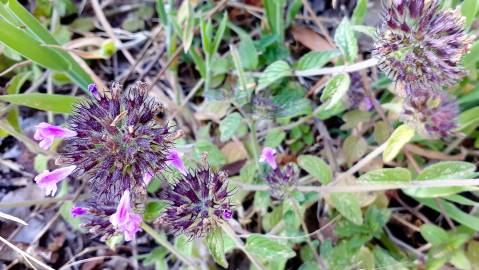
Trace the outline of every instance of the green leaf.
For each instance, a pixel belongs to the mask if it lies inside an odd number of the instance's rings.
[[[395,258],[391,256],[383,249],[378,246],[376,246],[373,251],[373,252],[375,259],[375,269],[392,270],[406,270],[410,269],[408,268],[409,264],[405,262],[398,262]],[[411,264],[411,266],[413,265],[415,264]]]
[[[200,159],[203,152],[204,154],[204,152],[208,153],[208,159],[209,163],[213,166],[219,166],[226,163],[227,159],[217,146],[210,142],[205,140],[198,140],[195,145],[195,158]]]
[[[248,35],[244,36],[245,35],[240,35],[241,40],[238,46],[238,51],[242,65],[245,70],[253,70],[257,68],[258,66],[258,53],[254,44],[253,40]]]
[[[164,201],[160,200],[154,200],[156,201],[151,201],[147,203],[144,214],[143,214],[145,221],[150,222],[154,220],[158,217],[159,217],[163,210],[167,205],[168,204]]]
[[[459,161],[446,161],[444,162],[440,162],[427,167],[417,176],[417,180],[445,180],[449,179],[453,180],[473,178],[477,176],[475,164]],[[466,187],[455,186],[451,187],[418,188],[405,189],[404,192],[410,196],[426,198],[447,196],[471,189],[471,187]]]
[[[248,32],[245,31],[241,28],[231,23],[227,24],[232,30],[238,34],[240,41],[238,47],[238,52],[240,57],[240,61],[242,66],[245,70],[253,70],[257,69],[258,65],[258,53],[253,40],[250,36]]]
[[[243,119],[241,115],[237,112],[235,112],[228,115],[222,120],[220,124],[219,129],[221,133],[221,141],[225,142],[226,141],[233,137],[237,130],[240,126]]]
[[[460,131],[466,134],[468,134],[472,132],[475,128],[479,126],[479,107],[474,107],[460,114],[459,119],[459,126],[456,131]]]
[[[163,247],[156,247],[147,254],[140,256],[144,256],[143,264],[146,266],[153,265],[155,266],[155,270],[167,270],[168,268],[167,261],[165,258],[168,253],[167,249]]]
[[[428,242],[434,245],[439,245],[448,241],[449,240],[449,236],[447,232],[448,231],[446,231],[440,227],[433,224],[423,224],[420,228],[420,232],[423,238]]]
[[[356,38],[351,24],[347,18],[344,18],[341,22],[337,28],[334,36],[334,40],[341,50],[343,54],[346,58],[348,62],[353,63],[358,55],[358,47]]]
[[[442,199],[424,198],[414,198],[419,202],[435,210],[441,214],[444,210],[449,217],[454,220],[463,225],[476,231],[479,231],[479,218],[469,214],[463,211],[457,207],[453,204],[446,201]],[[442,207],[438,207],[438,202],[441,203]]]
[[[411,181],[412,177],[410,171],[404,168],[386,168],[384,169],[380,169],[369,172],[360,176],[358,180],[360,182],[407,182]]]
[[[415,133],[415,130],[404,124],[395,129],[395,130],[390,137],[386,142],[386,147],[383,153],[383,158],[384,162],[389,162],[393,160],[401,150],[403,146],[407,144],[413,137]]]
[[[284,40],[285,21],[284,16],[284,12],[285,0],[263,0],[263,3],[268,24],[273,33],[276,37],[279,44],[282,44]]]
[[[223,38],[225,30],[227,25],[228,19],[228,14],[225,12],[223,16],[223,18],[219,25],[215,35],[215,38],[213,42],[213,46],[211,48],[210,55],[212,56],[217,53],[219,47]]]
[[[389,127],[388,124],[383,121],[379,121],[375,124],[374,129],[374,133],[373,133],[375,141],[379,144],[386,142],[390,135]]]
[[[219,227],[209,233],[206,237],[206,242],[208,249],[214,260],[214,261],[220,265],[225,268],[228,268],[228,263],[225,256],[224,244],[222,231]]]
[[[461,7],[461,12],[462,14],[466,19],[465,27],[466,29],[470,27],[479,9],[479,2],[476,0],[464,0]]]
[[[345,73],[336,75],[329,80],[320,98],[320,100],[326,103],[324,110],[328,110],[334,108],[340,102],[344,95],[348,92],[350,85],[350,78],[348,74]]]
[[[184,50],[185,54],[186,53],[188,52],[191,46],[193,40],[194,34],[194,15],[193,8],[189,0],[186,3],[187,7],[185,16],[185,20],[182,34],[182,38]],[[201,31],[202,36],[203,35],[203,31]],[[200,28],[203,30],[203,27]]]
[[[273,83],[284,77],[291,76],[293,74],[291,69],[287,62],[281,60],[273,63],[266,68],[261,75],[259,79],[257,90],[259,91],[264,89]]]
[[[344,153],[348,163],[351,164],[358,160],[364,155],[365,155],[367,151],[368,145],[367,141],[362,137],[356,136],[354,135],[350,135],[344,140],[342,149]]]
[[[345,130],[354,128],[360,124],[360,123],[369,121],[371,118],[371,112],[359,110],[352,110],[345,113],[344,114],[342,118],[346,123],[342,126],[341,127],[342,130]]]
[[[20,73],[14,76],[10,81],[7,86],[6,90],[7,94],[17,94],[19,93],[21,88],[26,81],[31,77],[31,72],[23,72],[25,73]],[[19,111],[18,107],[15,107],[9,111],[7,115],[7,120],[14,129],[20,132],[21,132],[20,122]]]
[[[64,113],[68,114],[72,113],[73,105],[78,102],[80,98],[72,96],[60,95],[53,94],[33,93],[27,93],[23,94],[19,94],[7,95],[0,96],[0,100],[8,102],[13,104],[20,105],[36,109],[60,113]]]
[[[57,45],[59,44],[46,28],[16,0],[9,0],[7,1],[2,1],[6,4],[0,4],[0,15],[4,17],[8,22],[28,32],[27,36],[31,36],[43,45]],[[67,69],[62,69],[61,71],[67,72],[70,77],[85,91],[87,91],[88,84],[92,83],[92,79],[78,63],[73,58],[69,53],[63,50],[49,48],[45,46],[43,46],[39,49],[45,52],[51,49],[53,53],[57,53],[56,57],[50,59],[50,63],[38,63],[45,66],[45,64],[49,65],[58,60],[59,64],[67,63],[68,67]],[[28,49],[34,54],[38,52],[31,47]],[[17,35],[13,32],[8,33],[17,39]],[[18,44],[14,43],[12,48],[17,49]],[[4,35],[0,34],[0,40]],[[2,30],[6,30],[2,26]],[[24,31],[18,30],[18,31],[22,32]],[[59,54],[62,57],[58,57]]]
[[[304,98],[300,98],[302,99],[288,100],[287,102],[280,104],[280,108],[278,109],[277,110],[275,114],[276,118],[291,118],[303,115],[310,115],[312,112],[311,100]]]
[[[329,166],[320,158],[315,156],[309,155],[300,155],[297,160],[300,167],[306,171],[312,176],[323,184],[329,184],[333,179],[333,175],[331,170]]]
[[[168,25],[168,16],[165,9],[165,5],[163,0],[156,0],[156,10],[160,20],[161,24],[165,27],[169,26]]]
[[[352,24],[358,25],[356,24],[362,24],[367,11],[367,0],[358,0],[356,4],[356,6],[353,12],[352,19],[351,17]]]
[[[270,197],[268,192],[266,191],[256,191],[254,195],[254,200],[253,202],[254,208],[259,210],[262,212],[266,212],[267,209],[270,203]]]
[[[271,129],[273,130],[269,131],[265,138],[265,140],[264,145],[268,147],[275,148],[279,146],[285,138],[286,136],[286,132],[280,129]]]
[[[294,66],[296,70],[300,70],[317,69],[322,67],[336,57],[340,55],[340,51],[311,51],[313,52],[309,52],[301,57],[299,61]]]
[[[255,235],[248,236],[245,246],[246,250],[257,256],[257,257],[270,262],[276,260],[279,258],[284,259],[288,259],[296,256],[296,253],[287,245],[275,240],[270,239],[266,236],[262,235]]]
[[[25,57],[45,67],[53,70],[64,71],[68,70],[70,67],[69,63],[54,49],[42,46],[41,43],[23,31],[4,20],[0,20],[0,42],[13,49]]]
[[[361,225],[363,222],[362,212],[360,206],[358,198],[355,194],[351,193],[333,193],[330,195],[331,203],[338,211],[342,216],[350,221],[355,224]]]

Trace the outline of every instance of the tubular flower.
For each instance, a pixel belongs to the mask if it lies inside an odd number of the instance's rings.
[[[276,169],[270,170],[266,176],[266,180],[270,186],[270,195],[274,198],[280,200],[285,198],[292,190],[296,185],[298,181],[299,170],[292,164],[288,164],[282,168],[277,167]]]
[[[43,122],[36,126],[36,130],[34,134],[34,140],[40,141],[39,146],[43,149],[48,150],[52,144],[54,139],[57,138],[62,139],[76,136],[77,134],[76,132],[68,129],[56,126]]]
[[[383,22],[378,32],[378,36],[373,53],[380,60],[379,67],[392,79],[407,86],[450,86],[466,74],[460,64],[461,57],[468,51],[473,40],[472,36],[467,35],[464,29],[464,19],[461,15],[459,10],[439,10],[439,0],[393,0],[391,5],[384,10],[383,17]],[[406,87],[409,91],[415,89]]]
[[[124,234],[124,241],[131,241],[135,236],[137,232],[141,230],[140,225],[142,221],[142,217],[138,214],[134,212],[132,205],[130,191],[126,190],[123,194],[119,203],[112,201],[98,201],[94,199],[90,199],[83,203],[87,207],[78,207],[76,206],[71,209],[72,216],[81,216],[81,227],[85,229],[95,237],[99,236],[104,241],[117,234]]]
[[[153,175],[166,167],[167,157],[173,141],[178,135],[167,125],[158,124],[155,120],[156,114],[163,110],[162,105],[147,95],[147,84],[139,82],[135,86],[123,91],[119,83],[114,83],[110,90],[100,92],[94,84],[89,87],[93,94],[90,99],[77,105],[73,115],[67,122],[70,129],[77,133],[77,137],[64,139],[63,147],[58,151],[61,155],[59,162],[66,164],[73,164],[77,166],[72,175],[77,176],[85,174],[89,177],[93,193],[106,201],[117,201],[127,189],[132,191],[132,198],[135,202],[146,193],[146,183],[142,180],[146,174]]]
[[[50,171],[46,170],[41,173],[34,178],[34,180],[40,188],[44,188],[47,196],[49,195],[54,196],[57,190],[57,183],[63,180],[71,174],[76,169],[75,165],[65,167],[61,168]]]
[[[172,232],[176,234],[181,233],[191,238],[203,236],[216,227],[223,220],[231,218],[233,214],[229,200],[232,193],[228,192],[227,180],[227,175],[223,172],[216,172],[208,167],[193,170],[188,172],[174,183],[167,186],[162,194],[162,198],[169,203],[165,211],[157,222],[168,226]]]
[[[184,154],[175,149],[171,149],[171,150],[167,157],[168,157],[168,163],[172,165],[180,171],[183,175],[186,175],[187,174],[187,170],[181,158]]]
[[[266,148],[263,148],[261,156],[259,161],[262,162],[266,162],[272,169],[276,169],[277,167],[276,158],[275,160],[276,151],[275,149],[268,147],[264,147]]]
[[[130,198],[130,194],[129,190],[125,190],[123,194],[116,211],[113,215],[110,216],[110,221],[114,228],[124,234],[125,241],[130,241],[134,238],[136,234],[140,229],[140,225],[142,220],[141,216],[133,212],[131,205]]]
[[[457,120],[459,113],[459,109],[456,100],[445,92],[441,91],[429,90],[418,88],[414,91],[414,95],[408,96],[404,102],[402,118],[407,123],[414,127],[418,132],[422,136],[429,139],[436,139],[453,135],[454,131],[453,131],[457,126]]]

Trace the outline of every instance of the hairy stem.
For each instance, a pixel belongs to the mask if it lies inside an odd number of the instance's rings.
[[[221,226],[224,232],[231,238],[232,238],[235,243],[237,248],[244,252],[245,254],[254,266],[258,269],[263,270],[268,269],[264,266],[262,264],[255,256],[247,251],[242,240],[239,237],[233,230],[228,223],[222,221]]]
[[[185,264],[192,268],[195,268],[195,264],[189,259],[187,258],[183,255],[172,245],[166,240],[161,237],[160,234],[155,231],[152,227],[145,223],[141,223],[141,228],[152,237],[154,238],[157,243],[164,247],[173,254],[181,261]]]

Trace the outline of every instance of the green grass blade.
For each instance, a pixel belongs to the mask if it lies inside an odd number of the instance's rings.
[[[81,99],[73,96],[58,95],[54,94],[32,93],[28,93],[26,94],[20,94],[6,95],[0,96],[0,100],[8,102],[13,104],[20,105],[32,108],[41,110],[54,112],[59,113],[64,113],[71,114],[73,109],[73,105]]]

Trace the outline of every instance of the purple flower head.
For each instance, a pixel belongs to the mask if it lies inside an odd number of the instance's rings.
[[[88,208],[73,206],[70,211],[71,216],[74,218],[79,216],[84,215],[88,213]]]
[[[125,241],[131,241],[135,236],[138,231],[140,231],[140,225],[142,221],[142,217],[132,211],[130,200],[130,194],[129,190],[125,190],[123,194],[120,201],[116,211],[113,215],[110,216],[110,221],[114,228],[118,231],[124,234]]]
[[[184,175],[188,174],[187,173],[187,170],[183,162],[182,158],[181,158],[184,154],[175,149],[171,149],[167,157],[168,159],[168,163],[172,165],[176,168]]]
[[[402,118],[405,122],[414,127],[419,134],[425,138],[432,139],[437,139],[443,137],[448,137],[454,134],[454,129],[458,126],[457,121],[459,113],[459,108],[456,100],[445,92],[429,89],[416,88],[413,95],[409,95],[404,101]]]
[[[366,111],[370,111],[373,107],[373,102],[370,97],[366,95],[363,82],[361,80],[361,75],[357,72],[350,73],[351,83],[350,89],[347,95],[347,99],[346,101],[349,107]]]
[[[274,198],[280,200],[284,199],[293,189],[296,185],[298,181],[299,177],[299,170],[293,164],[289,163],[281,169],[281,168],[277,167],[276,169],[270,170],[266,176],[266,180],[270,187],[270,195]]]
[[[268,164],[272,169],[276,169],[277,168],[277,164],[275,159],[276,151],[275,149],[268,147],[264,147],[266,148],[263,148],[261,156],[259,161],[268,163]]]
[[[110,90],[99,92],[96,96],[78,104],[72,116],[67,122],[70,129],[77,133],[77,137],[65,139],[59,150],[60,157],[58,161],[64,164],[73,164],[77,166],[72,176],[88,175],[93,195],[106,202],[118,201],[126,190],[130,190],[132,199],[137,202],[145,199],[146,189],[146,184],[143,179],[145,174],[154,174],[166,168],[167,156],[178,134],[166,124],[159,124],[155,119],[156,115],[163,109],[161,104],[147,94],[148,84],[139,82],[125,91],[117,82],[113,84]]]
[[[396,0],[383,11],[383,22],[379,30],[373,53],[380,60],[379,67],[392,79],[407,86],[451,86],[464,76],[465,72],[460,63],[462,56],[467,53],[473,40],[472,36],[467,35],[464,29],[465,18],[461,16],[460,10],[440,10],[438,0]]]
[[[163,192],[161,197],[169,203],[165,211],[157,222],[168,226],[172,232],[176,234],[181,233],[191,238],[203,236],[216,227],[221,221],[232,217],[231,203],[229,202],[231,194],[228,190],[227,181],[227,175],[223,172],[217,172],[208,167],[189,171],[174,183],[168,185]]]
[[[52,144],[54,139],[57,138],[62,139],[76,136],[77,134],[76,132],[68,129],[56,126],[43,122],[36,126],[36,130],[34,134],[34,140],[40,141],[39,146],[43,149],[48,150]]]
[[[70,175],[74,171],[76,167],[75,165],[65,167],[61,168],[50,171],[46,170],[39,174],[34,179],[38,186],[44,189],[47,196],[49,195],[54,196],[57,190],[57,183],[61,181]]]

